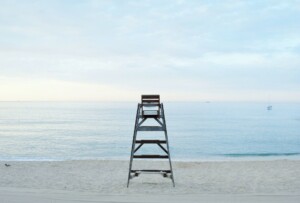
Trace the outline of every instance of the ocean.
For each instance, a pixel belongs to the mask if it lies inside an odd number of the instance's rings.
[[[106,159],[129,160],[137,103],[131,102],[114,102],[0,102],[0,160],[69,160]],[[272,103],[273,109],[267,110],[267,104],[262,102],[166,102],[164,104],[172,159],[185,161],[196,160],[224,160],[229,159],[233,160],[248,159],[300,159],[300,103]],[[145,138],[158,139],[163,138],[163,132],[144,132],[138,134],[138,138]],[[148,146],[140,148],[140,153],[161,153],[158,146]]]

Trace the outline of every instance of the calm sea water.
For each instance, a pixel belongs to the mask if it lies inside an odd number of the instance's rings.
[[[0,102],[0,160],[51,160],[86,159],[128,159],[130,154],[134,122],[137,103],[114,103],[36,102]],[[274,103],[272,111],[266,111],[267,103],[236,103],[232,102],[222,103],[202,103],[198,102],[182,103],[171,102],[164,104],[167,122],[172,158],[176,160],[212,159],[267,158],[300,158],[300,103]],[[145,132],[139,134],[139,138],[164,138],[162,133]],[[158,146],[146,146],[141,149],[141,153],[160,153]]]

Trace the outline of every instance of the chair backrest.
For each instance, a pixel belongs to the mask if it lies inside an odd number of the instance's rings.
[[[145,117],[158,117],[160,114],[160,96],[158,95],[142,95],[141,97],[142,111],[142,115]]]
[[[141,95],[141,103],[144,104],[154,105],[155,106],[160,104],[160,95]]]

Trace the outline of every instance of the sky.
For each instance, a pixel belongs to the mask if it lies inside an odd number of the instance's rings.
[[[141,0],[137,1],[113,0],[23,0],[0,0],[0,101],[138,101],[141,94],[160,94],[164,101],[266,101],[274,102],[281,101],[300,101],[300,0],[250,0],[246,1],[230,0],[185,1],[179,0]]]

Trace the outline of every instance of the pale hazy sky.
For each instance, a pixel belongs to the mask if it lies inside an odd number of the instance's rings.
[[[0,0],[0,101],[15,100],[33,100],[134,101],[138,100],[141,93],[160,93],[164,100],[219,101],[300,101],[300,1],[286,0],[250,0],[246,1],[228,0],[187,1],[163,0],[135,1],[59,0],[37,1],[23,0]]]

